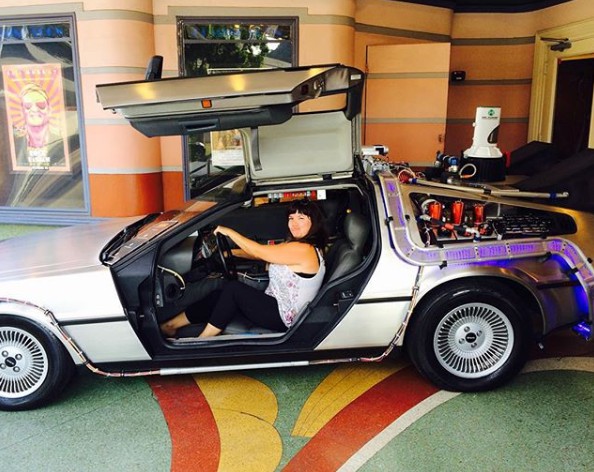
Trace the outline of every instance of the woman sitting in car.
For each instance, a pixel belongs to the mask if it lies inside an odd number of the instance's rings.
[[[174,337],[178,329],[190,324],[207,323],[199,337],[209,337],[219,335],[231,320],[239,314],[261,327],[277,331],[286,331],[295,321],[299,313],[316,295],[322,284],[326,270],[323,255],[326,239],[326,234],[320,209],[312,202],[306,199],[293,202],[288,209],[288,222],[289,236],[286,242],[275,245],[261,244],[246,237],[231,228],[219,226],[215,229],[215,234],[220,234],[231,239],[240,248],[232,250],[235,256],[265,261],[269,264],[269,284],[264,292],[237,281],[227,281],[221,289],[214,291],[198,302],[191,305],[184,311],[161,325],[163,334]]]

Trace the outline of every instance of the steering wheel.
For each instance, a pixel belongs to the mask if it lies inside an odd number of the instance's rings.
[[[219,258],[225,277],[229,279],[233,280],[237,279],[237,273],[235,261],[232,252],[228,239],[223,235],[217,232],[216,237],[217,247],[217,251]]]

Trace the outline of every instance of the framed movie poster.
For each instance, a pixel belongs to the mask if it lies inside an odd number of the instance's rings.
[[[13,171],[23,171],[42,170],[54,173],[71,172],[65,116],[64,93],[61,67],[59,63],[2,65],[10,146],[10,158]]]

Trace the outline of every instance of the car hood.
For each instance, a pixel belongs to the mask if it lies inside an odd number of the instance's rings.
[[[47,230],[33,233],[20,237],[0,241],[0,281],[14,279],[36,277],[44,275],[63,273],[100,265],[99,254],[101,250],[120,230],[140,218],[119,218],[107,221]]]

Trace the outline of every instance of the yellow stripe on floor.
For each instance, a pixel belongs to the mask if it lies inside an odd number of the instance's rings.
[[[356,398],[387,377],[407,366],[406,362],[386,362],[384,363],[352,364],[339,366],[321,382],[305,403],[292,432],[292,436],[312,437],[333,417]]]
[[[221,454],[218,471],[240,470],[244,472],[268,470],[274,470],[280,462],[282,453],[282,440],[273,425],[278,413],[277,399],[268,386],[252,378],[239,374],[215,374],[205,375],[201,374],[193,377],[209,404],[219,431]]]

